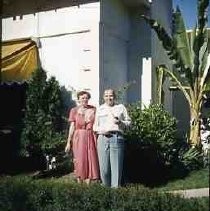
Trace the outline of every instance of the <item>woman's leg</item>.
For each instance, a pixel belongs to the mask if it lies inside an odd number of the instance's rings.
[[[89,185],[91,183],[91,179],[87,178],[89,179],[86,179],[84,180],[87,185]]]
[[[77,183],[82,183],[81,177],[80,179],[78,176],[77,181]]]

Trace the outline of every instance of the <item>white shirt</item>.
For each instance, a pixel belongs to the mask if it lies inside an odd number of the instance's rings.
[[[130,125],[131,121],[131,120],[125,107],[123,104],[113,105],[114,106],[109,106],[106,104],[102,104],[96,111],[95,122],[93,128],[93,130],[100,134],[100,133],[104,133],[112,131],[116,131],[123,132],[124,128]],[[116,124],[115,121],[114,123],[116,116],[120,122],[121,123]]]

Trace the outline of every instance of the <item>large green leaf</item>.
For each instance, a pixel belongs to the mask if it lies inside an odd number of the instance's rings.
[[[177,7],[177,9],[175,13],[173,15],[174,22],[173,37],[174,41],[179,52],[186,69],[191,70],[193,65],[192,63],[193,63],[190,46],[189,37],[188,37],[185,25],[179,7]]]
[[[209,31],[205,30],[205,37],[203,45],[202,45],[199,53],[200,53],[199,59],[200,67],[200,75],[202,76],[203,73],[207,65],[209,51],[208,53],[208,32]]]
[[[203,57],[205,53],[205,48],[204,46],[207,45],[204,43],[208,42],[207,31],[206,32],[207,20],[207,14],[209,2],[209,0],[198,0],[198,8],[197,6],[198,14],[198,25],[196,33],[196,36],[193,44],[194,58],[194,67],[193,71],[194,77],[195,79],[199,77],[201,75],[201,71],[205,68],[202,67],[205,66],[201,63],[204,61],[205,63],[205,60],[203,60]],[[203,47],[204,49],[202,49]]]

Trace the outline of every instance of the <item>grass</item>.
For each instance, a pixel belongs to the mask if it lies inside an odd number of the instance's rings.
[[[205,188],[209,187],[209,168],[205,168],[207,169],[196,170],[198,171],[193,171],[188,175],[184,178],[171,181],[161,186],[156,187],[152,188],[151,189],[163,191],[177,190],[192,189],[201,188]],[[41,179],[44,180],[51,182],[62,183],[75,183],[75,179],[72,174],[67,174],[61,177],[47,177]],[[134,186],[137,186],[141,188],[147,188],[148,190],[148,187],[145,187],[143,184],[139,183],[134,185],[130,184],[126,185],[127,188]],[[32,175],[29,176],[29,175],[20,174],[20,175],[13,176],[15,180],[22,177],[25,177],[32,178]],[[4,178],[3,176],[2,179]],[[1,180],[1,176],[0,178]]]
[[[205,188],[209,187],[209,168],[204,168],[206,169],[195,170],[197,171],[192,171],[189,175],[184,178],[171,181],[161,186],[155,187],[151,189],[158,190],[162,190],[166,191],[171,190],[181,190],[190,189]],[[66,175],[62,177],[51,179],[52,180],[56,182],[63,183],[74,183],[75,181],[72,176],[72,174],[70,175]],[[146,187],[142,184],[137,184],[133,185],[136,186],[144,188],[149,188],[147,187]],[[127,184],[129,185],[125,187],[134,186],[131,184]]]
[[[166,185],[158,187],[157,189],[160,190],[181,190],[190,189],[205,188],[209,187],[209,168],[205,168],[205,169],[198,170],[196,171],[192,171],[187,177],[180,179],[175,180],[173,181],[169,181]]]
[[[209,168],[204,168],[206,169],[202,169],[194,171],[193,171],[184,178],[174,180],[167,183],[161,186],[155,187],[151,189],[164,190],[181,190],[190,189],[205,188],[209,187]],[[70,183],[75,182],[75,180],[72,175],[73,174],[69,174],[62,177],[50,179],[56,182],[63,183]],[[139,183],[134,185],[139,187],[146,188],[144,185]],[[133,185],[128,184],[129,185],[126,187],[133,186]]]

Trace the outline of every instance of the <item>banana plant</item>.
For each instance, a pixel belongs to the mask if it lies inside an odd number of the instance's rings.
[[[143,18],[150,26],[156,33],[158,38],[161,42],[163,47],[166,51],[169,58],[173,63],[173,69],[164,68],[163,69],[176,85],[178,89],[182,91],[189,105],[190,111],[190,129],[188,139],[189,144],[193,146],[200,146],[200,121],[202,105],[204,100],[203,96],[209,89],[210,85],[210,70],[208,46],[208,37],[207,24],[208,20],[207,17],[209,4],[209,0],[197,0],[197,22],[192,33],[187,33],[183,18],[179,7],[177,7],[172,16],[172,22],[173,26],[172,35],[169,35],[164,27],[163,27],[155,20],[151,18],[146,16],[142,16]]]

